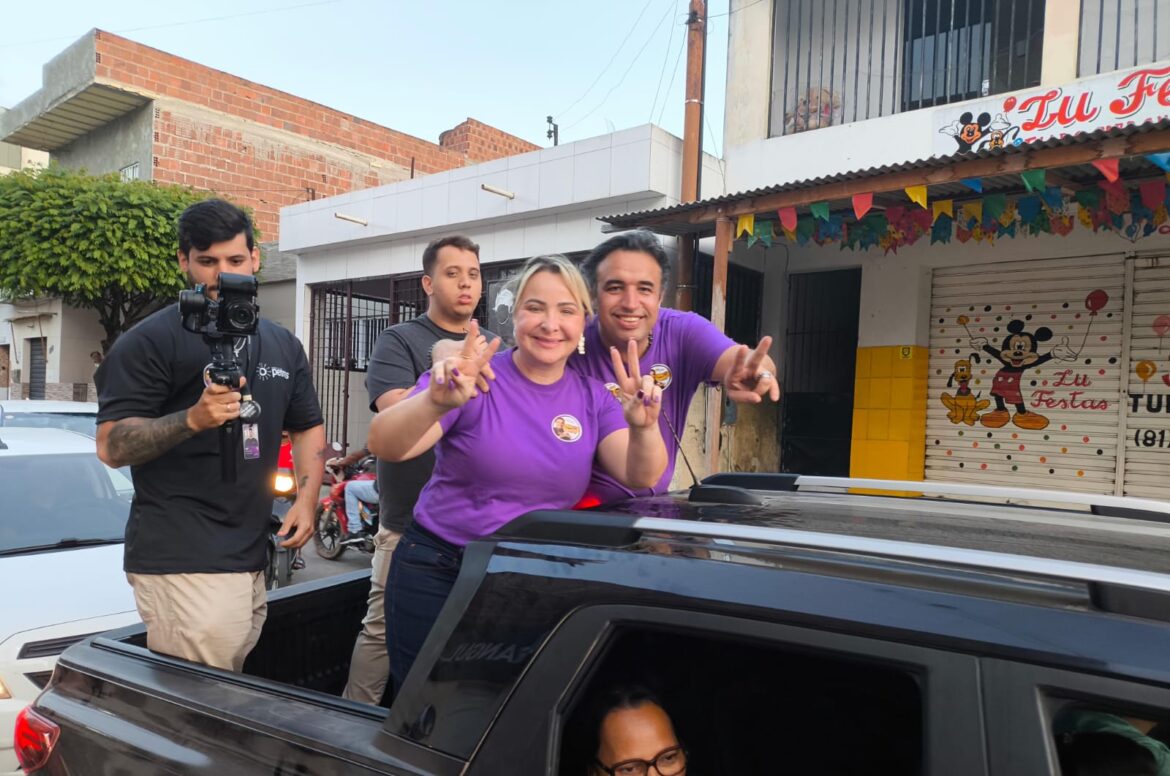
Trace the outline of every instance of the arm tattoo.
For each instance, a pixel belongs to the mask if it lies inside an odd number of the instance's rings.
[[[107,440],[107,446],[111,456],[120,465],[139,465],[154,460],[181,442],[193,436],[195,432],[188,427],[186,420],[187,410],[182,410],[156,419],[130,418],[120,421],[111,428]]]

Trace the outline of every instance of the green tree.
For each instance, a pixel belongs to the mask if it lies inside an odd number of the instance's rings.
[[[106,335],[101,344],[106,353],[120,334],[146,316],[174,300],[187,283],[176,262],[176,219],[186,207],[210,195],[182,187],[158,185],[143,181],[122,181],[117,174],[95,176],[54,166],[39,170],[17,172],[0,178],[0,287],[9,298],[59,297],[68,305],[95,310]]]

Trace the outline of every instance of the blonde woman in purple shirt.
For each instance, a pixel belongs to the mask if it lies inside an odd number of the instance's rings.
[[[627,355],[629,370],[614,350],[612,367],[624,382],[641,388],[618,402],[601,381],[565,368],[570,355],[579,349],[591,303],[580,272],[563,256],[547,256],[530,259],[518,279],[513,319],[516,347],[495,355],[498,339],[481,355],[476,350],[477,327],[473,321],[460,355],[441,360],[421,378],[410,397],[377,414],[371,424],[368,448],[382,459],[401,462],[434,448],[437,461],[431,478],[418,497],[413,520],[394,553],[385,601],[391,674],[399,689],[454,583],[466,544],[489,534],[531,509],[570,509],[585,491],[595,464],[632,489],[649,487],[658,481],[667,465],[667,452],[658,424],[662,393],[651,375],[640,375],[635,343]],[[488,363],[496,376],[492,391],[480,394],[475,388],[478,374]]]

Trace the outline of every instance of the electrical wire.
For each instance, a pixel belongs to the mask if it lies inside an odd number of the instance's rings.
[[[665,76],[666,68],[670,58],[670,51],[673,45],[673,36],[677,25],[671,25],[670,30],[671,34],[664,52],[664,59],[654,98],[651,105],[648,122],[653,122],[654,110],[657,104],[662,85],[663,79]],[[685,33],[682,41],[686,40]]]
[[[658,117],[655,123],[661,126],[662,118],[664,114],[666,107],[669,103],[669,95],[678,72],[679,66],[685,46],[688,37],[684,34],[681,40],[673,69],[671,78],[666,90],[662,105],[659,111]]]
[[[580,124],[603,106],[616,89],[620,87],[637,62],[653,40],[664,22],[674,11],[674,0],[670,0],[670,6],[654,28],[650,35],[634,57],[620,79],[606,93],[602,100],[583,116],[568,126],[566,131]]]
[[[278,8],[273,8],[228,15],[130,28],[109,31],[115,34],[120,34],[138,32],[241,18],[259,15],[289,11],[310,7],[336,4],[346,0],[316,0],[318,1]],[[0,49],[4,49],[76,39],[77,35],[73,35],[28,41],[22,41],[14,43],[0,44]]]
[[[629,30],[608,62],[585,91],[580,95],[565,109],[554,114],[558,121],[563,120],[563,116],[570,111],[588,95],[614,63],[637,27],[653,0],[647,0]]]
[[[708,15],[707,19],[708,21],[712,19],[719,18],[732,15],[733,13],[737,13],[765,1],[766,0],[754,0],[754,1],[743,6],[720,14]]]

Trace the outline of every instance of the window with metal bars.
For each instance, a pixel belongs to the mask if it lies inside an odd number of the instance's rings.
[[[1042,56],[1045,0],[775,0],[771,136],[790,134],[1039,85]]]
[[[760,337],[764,280],[763,273],[731,262],[728,267],[727,300],[724,331],[735,342],[756,346]],[[696,254],[693,274],[695,289],[693,299],[694,311],[710,320],[711,310],[711,296],[713,280],[713,257],[707,254]]]
[[[1156,62],[1170,55],[1170,3],[1165,0],[1081,0],[1080,5],[1080,43],[1078,61],[1078,75],[1082,77]]]

